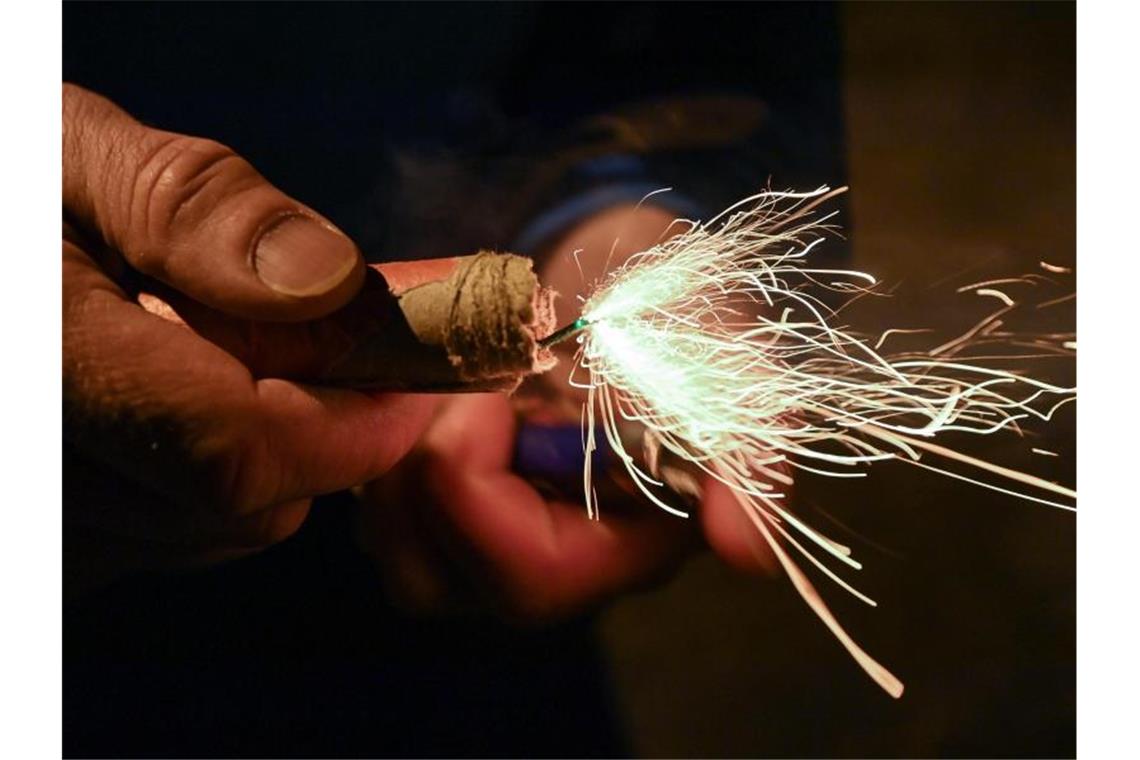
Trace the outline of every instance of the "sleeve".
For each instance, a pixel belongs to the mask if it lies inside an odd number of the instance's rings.
[[[765,189],[801,189],[840,179],[801,169],[807,162],[800,160],[795,146],[802,143],[792,126],[774,117],[762,101],[746,96],[712,95],[665,98],[638,103],[586,119],[556,138],[554,147],[536,165],[546,167],[542,181],[523,185],[530,188],[509,244],[511,250],[540,259],[552,240],[581,220],[614,205],[643,202],[665,209],[679,217],[697,221],[708,218],[736,201]],[[833,246],[832,256],[841,259],[843,246]]]

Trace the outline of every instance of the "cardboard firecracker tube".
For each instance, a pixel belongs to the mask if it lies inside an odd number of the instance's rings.
[[[325,346],[320,361],[286,373],[292,379],[358,389],[447,392],[511,391],[529,374],[545,371],[556,363],[552,354],[537,343],[554,328],[553,292],[539,284],[530,259],[516,255],[481,252],[474,255],[444,259],[388,263],[369,266],[362,290],[346,307],[308,327]],[[184,321],[172,306],[151,294],[138,299],[148,311],[174,321]],[[185,321],[208,337],[215,338],[187,312]],[[283,336],[292,327],[258,326],[264,333],[278,329]]]

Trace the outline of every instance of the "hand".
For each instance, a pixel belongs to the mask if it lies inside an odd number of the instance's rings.
[[[511,619],[530,622],[561,618],[626,590],[648,584],[669,574],[695,546],[689,524],[653,509],[639,509],[628,514],[607,513],[601,521],[591,520],[580,503],[545,499],[531,484],[510,470],[517,421],[510,401],[500,393],[451,397],[411,454],[387,476],[364,487],[360,515],[362,544],[376,560],[390,596],[414,611],[432,613],[487,611]]]
[[[590,519],[581,500],[544,498],[534,486],[510,469],[515,440],[516,414],[503,394],[452,396],[409,456],[385,476],[363,487],[359,534],[363,546],[376,562],[389,597],[412,612],[434,614],[489,612],[515,621],[538,622],[561,618],[598,604],[620,593],[664,580],[701,545],[701,533],[722,558],[745,572],[775,574],[775,559],[726,487],[710,481],[704,485],[704,497],[693,520],[668,515],[648,502],[628,504],[603,501],[601,520]]]
[[[301,526],[312,496],[361,483],[382,473],[404,454],[431,417],[432,401],[411,395],[377,395],[305,386],[268,377],[257,356],[265,356],[259,322],[299,322],[323,316],[348,302],[363,282],[364,264],[354,244],[321,216],[273,188],[246,162],[218,143],[146,128],[106,100],[74,86],[63,86],[63,392],[65,455],[65,562],[70,578],[91,581],[131,568],[204,562],[239,555],[282,540]],[[230,324],[245,344],[223,350],[189,329],[147,313],[136,302],[139,285],[215,325]],[[320,351],[304,325],[277,325],[271,331],[275,340]]]
[[[606,497],[600,521],[591,520],[579,498],[549,500],[510,468],[515,441],[516,415],[511,403],[500,395],[451,398],[410,456],[383,478],[363,488],[360,515],[362,545],[374,556],[390,597],[411,610],[430,614],[487,611],[515,620],[540,621],[560,618],[591,607],[618,593],[662,580],[702,544],[702,537],[731,565],[749,572],[776,573],[774,556],[726,487],[712,481],[703,484],[703,500],[693,520],[685,520],[666,514],[649,503],[617,504]],[[559,243],[541,278],[563,292],[560,317],[565,322],[576,316],[572,297],[581,282],[578,266],[568,254],[581,247],[580,263],[587,282],[600,275],[615,237],[620,238],[611,265],[655,243],[673,218],[660,209],[611,209],[591,219]],[[558,393],[566,394],[567,359],[545,378]],[[584,399],[577,398],[569,405],[578,407]]]

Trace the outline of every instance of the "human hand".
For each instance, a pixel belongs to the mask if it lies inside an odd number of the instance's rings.
[[[702,500],[694,520],[682,520],[625,494],[624,505],[609,495],[603,498],[601,521],[590,519],[580,497],[547,498],[520,474],[511,471],[518,423],[514,407],[502,396],[452,398],[407,459],[383,478],[363,488],[359,535],[365,548],[375,558],[390,597],[414,611],[431,614],[488,611],[516,620],[541,621],[571,615],[621,592],[659,581],[705,542],[730,564],[748,572],[775,573],[775,558],[728,489],[714,480],[702,483]],[[612,209],[588,221],[561,241],[543,271],[542,280],[562,292],[560,323],[577,316],[572,296],[581,285],[601,275],[607,257],[616,266],[634,252],[654,245],[673,218],[661,209]],[[573,395],[564,381],[569,372],[565,355],[563,365],[542,378],[558,393]],[[563,398],[571,407],[581,405],[583,398]],[[580,248],[577,262],[568,255]]]
[[[136,567],[190,564],[240,555],[282,540],[302,525],[312,496],[359,484],[382,473],[403,455],[429,420],[433,403],[426,397],[309,387],[270,377],[273,351],[266,351],[259,324],[278,323],[263,332],[301,352],[322,350],[307,325],[345,304],[362,285],[365,265],[354,244],[321,216],[273,188],[246,162],[216,142],[146,128],[108,101],[78,87],[63,86],[63,397],[65,452],[65,557],[70,577],[90,581]],[[136,301],[141,286],[223,332],[242,337],[223,349],[189,329],[147,313]]]
[[[432,614],[487,612],[518,621],[539,622],[570,615],[620,592],[651,583],[670,573],[693,548],[693,536],[686,523],[652,509],[608,513],[601,522],[588,517],[584,506],[569,499],[547,499],[526,479],[511,471],[517,421],[509,399],[500,393],[451,397],[408,457],[387,475],[363,488],[359,534],[364,547],[376,561],[390,597],[413,611]]]

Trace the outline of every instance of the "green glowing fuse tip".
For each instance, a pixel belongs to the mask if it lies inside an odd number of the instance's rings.
[[[548,348],[564,341],[575,335],[591,324],[584,317],[580,317],[552,333],[548,336],[538,341],[539,345],[544,348]]]

